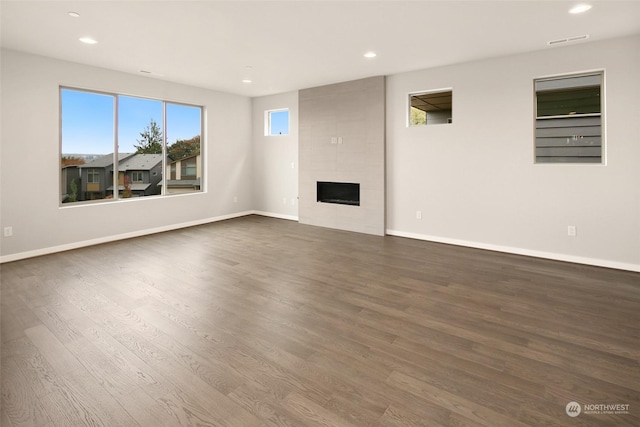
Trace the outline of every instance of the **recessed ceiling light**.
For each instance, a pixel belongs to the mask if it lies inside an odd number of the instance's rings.
[[[573,14],[577,14],[585,12],[591,9],[592,7],[591,5],[585,4],[580,4],[573,7],[569,10],[569,13]]]
[[[367,52],[364,55],[365,58],[374,58],[378,55],[375,52],[371,51]]]
[[[243,78],[242,83],[247,83],[245,84],[252,83],[252,80],[250,79],[244,79]]]
[[[94,39],[90,37],[82,37],[78,39],[83,43],[88,44],[97,44],[98,42]]]
[[[71,11],[67,14],[71,17],[76,18],[80,17],[80,14],[76,12]]]

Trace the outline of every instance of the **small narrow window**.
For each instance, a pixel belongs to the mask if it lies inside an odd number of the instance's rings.
[[[603,78],[603,73],[590,73],[535,80],[536,110],[535,125],[535,163],[603,163],[603,134],[602,130],[603,118],[603,100],[601,95]]]
[[[278,110],[269,110],[265,112],[265,136],[288,135],[289,131],[289,109],[280,109]]]
[[[433,91],[417,93],[413,93],[409,95],[409,126],[419,126],[437,124],[449,124],[453,122],[452,115],[452,90],[439,90]]]

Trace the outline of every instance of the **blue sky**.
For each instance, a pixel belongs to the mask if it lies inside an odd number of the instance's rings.
[[[281,134],[285,135],[289,133],[289,110],[279,110],[270,112],[270,135],[277,135]]]
[[[65,89],[61,90],[62,105],[62,154],[108,154],[114,152],[114,110],[115,98],[111,95]],[[118,116],[118,128],[119,152],[135,152],[134,144],[138,144],[137,140],[141,139],[140,134],[149,124],[152,118],[162,129],[162,101],[124,96],[118,96],[119,111]],[[197,107],[167,103],[167,136],[169,145],[179,139],[188,139],[201,133],[201,109]]]

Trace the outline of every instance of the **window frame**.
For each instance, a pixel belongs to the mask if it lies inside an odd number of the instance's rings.
[[[195,156],[190,157],[186,158],[180,160],[181,170],[181,179],[190,180],[197,178],[197,160]],[[193,175],[185,173],[191,169],[195,172]]]
[[[276,136],[274,137],[282,136],[286,136],[290,134],[291,122],[291,116],[289,108],[279,108],[273,109],[265,110],[264,117],[264,126],[265,136]],[[271,133],[272,127],[271,113],[278,113],[281,112],[287,112],[287,124],[286,133],[273,134]]]
[[[178,196],[195,193],[194,192],[176,193],[167,192],[167,184],[171,177],[166,177],[168,148],[170,144],[167,137],[167,105],[191,107],[199,109],[200,161],[201,174],[199,188],[195,194],[206,192],[205,180],[207,167],[205,160],[206,140],[205,123],[206,107],[201,105],[144,96],[65,85],[59,85],[58,90],[59,118],[59,137],[58,158],[63,159],[63,120],[62,116],[63,108],[63,91],[71,91],[113,97],[113,110],[112,125],[114,130],[113,139],[113,150],[110,154],[114,157],[111,170],[111,177],[105,176],[106,181],[104,184],[105,188],[112,184],[114,189],[119,188],[119,172],[126,175],[126,171],[119,168],[119,140],[119,97],[138,98],[144,100],[156,101],[162,103],[162,146],[161,193],[144,197],[130,198],[123,198],[118,191],[113,191],[112,197],[107,198],[82,200],[66,203],[59,198],[59,208],[66,208],[104,203],[111,203],[120,201],[141,200],[149,198],[163,198],[167,196]],[[59,193],[64,194],[65,185],[62,181],[63,169],[59,164]],[[98,179],[96,183],[102,185],[99,168],[89,168]]]
[[[135,170],[130,172],[131,178],[131,183],[143,183],[144,181],[144,171],[140,170]],[[139,177],[142,179],[137,180],[134,178]]]
[[[606,125],[606,75],[604,69],[598,69],[578,72],[558,74],[534,78],[533,85],[533,165],[580,166],[606,166],[607,162]],[[599,124],[590,126],[599,126],[600,130],[599,137],[600,156],[583,156],[586,158],[599,157],[600,162],[578,161],[539,161],[538,157],[573,157],[577,158],[581,157],[576,155],[570,156],[539,156],[538,148],[545,148],[538,145],[539,133],[539,129],[544,129],[538,125],[546,120],[555,120],[588,119],[591,118],[599,118]],[[587,78],[591,76],[599,76],[599,90],[600,112],[575,113],[571,112],[567,114],[549,115],[539,115],[538,108],[538,93],[546,91],[538,89],[538,83],[558,81],[583,78]],[[594,85],[569,85],[565,86],[560,86],[557,90],[564,89],[569,90],[582,88],[597,87]],[[582,135],[573,135],[572,140],[583,139]],[[583,147],[589,147],[588,144]]]
[[[100,173],[98,169],[96,168],[91,168],[87,170],[87,183],[101,184],[100,183]],[[90,177],[92,178],[94,179],[90,179]]]
[[[407,104],[406,113],[406,128],[419,128],[437,125],[448,125],[453,124],[453,87],[444,87],[440,88],[427,90],[413,91],[408,93],[406,99]],[[450,117],[447,118],[445,122],[429,123],[427,121],[427,115],[426,111],[413,107],[412,102],[412,98],[421,95],[434,95],[437,94],[450,94],[451,108],[450,110],[441,110],[444,111],[450,111]],[[425,124],[412,124],[412,111],[415,108],[420,111],[425,112]]]

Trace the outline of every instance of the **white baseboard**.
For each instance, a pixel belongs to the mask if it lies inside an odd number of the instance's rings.
[[[286,215],[261,211],[252,211],[253,214],[269,217],[288,220],[297,221],[299,220],[298,216],[292,215]]]
[[[298,216],[280,214],[261,211],[246,211],[198,220],[137,231],[50,247],[8,255],[0,256],[0,264],[84,247],[174,230],[245,216],[253,214],[287,220],[298,221]],[[386,234],[395,236],[468,247],[555,260],[637,272],[640,272],[640,265],[606,260],[540,251],[454,239],[433,236],[387,229]]]
[[[477,242],[426,235],[419,234],[387,229],[386,233],[390,235],[428,241],[488,250],[554,260],[595,266],[636,272],[640,272],[640,265],[613,261],[562,254],[505,246],[482,243]]]
[[[174,230],[240,217],[250,215],[255,211],[246,211],[237,213],[225,215],[193,221],[142,230],[99,238],[50,247],[8,255],[0,256],[0,264],[60,252],[121,240]]]

